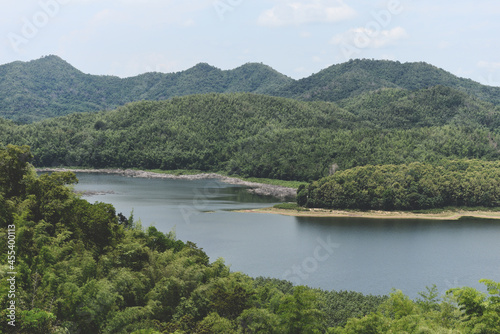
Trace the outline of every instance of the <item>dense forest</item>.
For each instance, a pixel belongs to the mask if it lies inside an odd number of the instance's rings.
[[[47,334],[52,333],[133,333],[137,334],[186,333],[384,333],[500,333],[500,283],[484,280],[488,294],[467,287],[452,289],[444,296],[438,296],[435,286],[420,294],[421,298],[411,300],[399,291],[394,291],[388,296],[366,296],[355,292],[318,290],[302,286],[293,286],[290,282],[266,278],[251,278],[239,272],[231,272],[222,259],[211,262],[206,254],[193,243],[177,240],[173,233],[162,233],[116,211],[111,205],[102,203],[91,204],[75,195],[68,186],[77,182],[75,174],[67,172],[37,175],[29,162],[32,158],[29,147],[9,146],[0,148],[0,235],[10,241],[0,244],[1,269],[0,274],[1,333]]]
[[[0,66],[0,117],[12,120],[18,123],[27,123],[78,112],[109,110],[129,102],[147,100],[165,100],[173,97],[195,94],[244,92],[306,100],[338,102],[364,94],[386,88],[414,91],[437,86],[443,86],[457,90],[479,99],[496,105],[500,104],[500,88],[485,86],[468,79],[459,78],[446,71],[425,63],[402,63],[391,61],[367,60],[352,60],[343,64],[333,65],[307,78],[294,80],[263,64],[249,63],[232,70],[224,71],[204,63],[199,64],[185,71],[166,74],[155,72],[122,79],[117,77],[84,74],[57,56],[48,56],[29,62],[15,62]]]
[[[309,77],[289,83],[278,90],[271,93],[273,95],[295,98],[305,100],[338,101],[372,91],[384,88],[398,88],[412,91],[437,86],[444,86],[455,89],[497,105],[500,103],[500,88],[482,85],[469,79],[460,78],[441,69],[423,62],[401,63],[397,61],[379,60],[355,59],[341,64],[333,65]]]
[[[337,172],[331,176],[321,179],[299,189],[297,199],[298,205],[317,208],[346,209],[381,210],[412,210],[451,207],[500,207],[500,161],[490,162],[475,160],[458,160],[454,161],[443,161],[438,164],[425,164],[416,162],[406,165],[369,165]]]
[[[215,92],[219,93],[244,92],[265,93],[291,81],[291,79],[263,64],[249,63],[232,70],[224,71],[204,63],[199,64],[185,71],[166,74],[154,72],[123,79],[112,76],[103,76],[84,74],[57,56],[49,56],[30,62],[16,62],[0,66],[0,117],[13,120],[20,123],[29,123],[48,118],[74,113],[112,109],[129,102],[147,100],[163,100],[177,96]]]
[[[148,101],[130,103],[115,110],[95,113],[79,113],[26,125],[19,125],[0,119],[0,142],[6,144],[29,145],[35,157],[34,165],[40,167],[68,166],[161,169],[193,169],[205,171],[221,171],[231,174],[289,180],[312,181],[328,175],[334,165],[340,170],[366,165],[422,163],[434,163],[444,159],[472,159],[497,160],[500,156],[498,145],[500,141],[500,107],[482,101],[450,88],[439,86],[415,91],[388,89],[367,93],[344,101],[341,105],[331,102],[307,102],[247,93],[192,95],[158,102]]]

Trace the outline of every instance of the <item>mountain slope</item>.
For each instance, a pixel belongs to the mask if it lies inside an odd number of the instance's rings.
[[[500,160],[500,133],[500,108],[470,97],[463,93],[449,88],[439,86],[413,92],[397,89],[388,89],[378,92],[370,92],[351,99],[344,109],[331,102],[309,102],[245,93],[193,95],[155,102],[147,101],[130,103],[115,110],[96,113],[79,113],[21,126],[6,121],[0,123],[0,143],[32,146],[36,166],[65,166],[141,168],[152,169],[194,169],[206,171],[223,171],[240,175],[291,180],[313,180],[327,175],[333,163],[342,169],[369,164],[397,164],[415,162],[432,162],[448,158],[478,158],[490,160]]]
[[[500,88],[485,86],[468,79],[459,78],[443,70],[424,63],[402,63],[390,61],[362,60],[353,60],[343,64],[335,65],[309,77],[296,81],[263,64],[249,63],[232,70],[224,71],[205,63],[201,63],[185,71],[167,74],[159,73],[148,73],[133,77],[123,79],[111,76],[98,76],[83,73],[56,56],[49,56],[30,62],[16,62],[0,66],[0,116],[22,123],[29,123],[48,118],[79,112],[111,109],[129,102],[145,100],[164,100],[177,96],[211,93],[247,92],[305,100],[335,101],[342,105],[349,102],[344,100],[386,88],[402,89],[413,91],[440,85],[458,90],[493,104],[500,105]]]
[[[28,123],[47,118],[69,114],[75,112],[94,111],[114,108],[129,102],[141,100],[162,100],[177,96],[214,92],[265,92],[274,87],[286,84],[292,80],[267,66],[259,64],[246,64],[234,70],[224,71],[206,64],[199,64],[192,68],[182,72],[166,74],[158,73],[148,73],[134,77],[122,79],[117,77],[84,74],[57,56],[49,56],[29,62],[16,62],[0,66],[0,117],[6,118],[24,123]]]
[[[500,104],[500,87],[493,87],[482,85],[469,79],[460,78],[439,68],[422,62],[414,63],[401,63],[396,61],[356,59],[345,63],[331,66],[311,76],[288,84],[273,92],[274,95],[307,100],[337,101],[362,94],[362,93],[383,88],[400,88],[410,90],[416,90],[440,85],[457,89],[486,101],[496,104]]]

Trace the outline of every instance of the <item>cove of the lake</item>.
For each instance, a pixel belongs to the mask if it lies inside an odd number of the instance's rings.
[[[392,288],[400,289],[412,298],[418,297],[418,292],[436,284],[441,294],[452,287],[469,286],[484,290],[483,285],[477,282],[484,277],[500,282],[500,221],[465,218],[457,221],[408,220],[295,217],[269,214],[230,212],[230,210],[265,207],[275,204],[277,200],[250,194],[242,187],[222,183],[216,180],[200,180],[196,181],[134,178],[114,175],[77,173],[80,183],[74,187],[78,191],[96,191],[102,194],[83,197],[91,202],[99,201],[113,204],[117,211],[129,216],[132,209],[136,221],[140,218],[144,226],[154,225],[159,231],[168,232],[174,228],[178,239],[195,243],[207,253],[212,261],[222,256],[233,271],[240,271],[254,277],[261,276],[287,279],[295,283],[330,290],[351,290],[369,294],[388,294]]]

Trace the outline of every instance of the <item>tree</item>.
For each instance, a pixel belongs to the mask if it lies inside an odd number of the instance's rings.
[[[324,313],[317,308],[318,295],[314,291],[303,286],[298,286],[293,289],[293,294],[281,297],[276,313],[281,319],[281,327],[283,331],[290,334],[311,333],[321,333],[324,329]]]

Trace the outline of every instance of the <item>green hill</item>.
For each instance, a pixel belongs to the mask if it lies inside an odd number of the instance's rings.
[[[116,77],[84,74],[57,56],[48,56],[31,62],[16,62],[0,66],[0,116],[21,123],[27,123],[77,112],[109,110],[130,102],[146,100],[164,100],[177,96],[212,93],[246,92],[285,97],[308,101],[313,100],[344,102],[343,100],[386,88],[393,88],[413,91],[440,85],[458,90],[487,102],[500,104],[500,88],[485,86],[468,79],[459,78],[443,70],[424,63],[402,63],[390,61],[354,60],[341,64],[332,66],[307,78],[294,80],[263,64],[249,63],[232,70],[223,71],[203,62],[185,71],[167,74],[159,73],[148,73],[133,77],[123,79]]]
[[[291,79],[262,64],[246,64],[234,70],[224,71],[206,64],[199,64],[186,71],[168,74],[156,73],[148,73],[134,77],[122,79],[117,77],[84,74],[57,56],[49,56],[29,62],[16,62],[0,66],[0,117],[7,118],[24,124],[48,118],[65,115],[76,112],[95,111],[115,108],[128,102],[144,100],[162,100],[177,96],[214,92],[235,92],[240,91],[261,93],[290,82]]]
[[[460,78],[441,69],[423,62],[409,63],[401,63],[397,61],[356,59],[345,63],[331,66],[309,77],[289,83],[271,94],[275,95],[307,100],[337,101],[359,95],[363,93],[383,88],[400,88],[410,90],[416,90],[440,85],[456,89],[484,100],[496,104],[500,104],[500,87],[491,87],[480,84],[469,79]]]
[[[0,142],[30,145],[35,156],[34,165],[39,166],[132,167],[151,169],[194,169],[206,171],[223,171],[240,175],[290,180],[314,180],[327,175],[331,166],[335,163],[342,169],[371,164],[394,164],[438,161],[445,158],[475,158],[493,160],[500,159],[499,142],[500,108],[445,87],[435,87],[411,92],[398,89],[389,89],[362,95],[345,101],[343,108],[332,102],[307,102],[247,93],[192,95],[158,102],[146,101],[128,104],[115,110],[96,113],[79,113],[27,125],[18,126],[6,121],[0,123]]]

